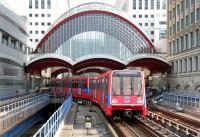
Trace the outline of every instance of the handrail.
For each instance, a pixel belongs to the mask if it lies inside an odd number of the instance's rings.
[[[70,96],[60,107],[48,120],[37,132],[37,133],[34,134],[33,137],[44,137],[49,136],[47,137],[52,137],[56,134],[57,130],[59,127],[65,116],[66,115],[67,115],[72,105],[72,97]]]
[[[4,114],[9,115],[7,114],[11,113],[15,111],[18,111],[20,109],[31,105],[42,100],[49,98],[49,95],[47,94],[44,94],[40,95],[29,98],[15,102],[4,106],[0,107],[0,112],[7,112]]]

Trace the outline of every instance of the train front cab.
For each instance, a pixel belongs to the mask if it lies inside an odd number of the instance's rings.
[[[113,115],[116,114],[128,112],[132,113],[131,115],[139,112],[141,114],[144,116],[146,115],[146,104],[145,91],[144,76],[143,72],[137,71],[133,71],[129,70],[127,71],[113,71],[112,76],[112,80],[111,85],[112,89],[110,90],[111,92],[111,96],[110,101]]]

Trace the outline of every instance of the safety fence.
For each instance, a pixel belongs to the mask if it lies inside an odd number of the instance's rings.
[[[72,101],[73,102],[71,95],[60,107],[48,120],[37,132],[33,137],[53,137],[56,133],[60,125],[64,118],[68,113],[72,105]]]
[[[169,102],[170,102],[174,103],[179,102],[180,105],[185,106],[194,107],[199,108],[200,106],[200,96],[195,94],[196,93],[184,92],[165,92],[164,94],[163,92],[163,97],[164,101]]]
[[[0,107],[0,111],[1,113],[6,112],[7,115],[13,113],[13,112],[17,112],[18,110],[22,110],[21,109],[36,103],[42,100],[44,100],[50,97],[49,96],[48,94],[42,94],[37,96],[32,97],[22,100],[6,105]]]

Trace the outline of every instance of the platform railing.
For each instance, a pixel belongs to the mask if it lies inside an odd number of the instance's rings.
[[[32,97],[22,100],[16,102],[0,107],[0,111],[1,113],[6,112],[5,114],[8,115],[18,111],[24,108],[34,104],[40,101],[41,101],[45,100],[49,98],[49,95],[47,94],[44,94],[40,95]]]
[[[167,93],[163,93],[163,97],[164,101],[174,103],[178,102],[181,104],[179,105],[193,107],[199,108],[200,106],[200,100],[199,96],[192,94],[194,93],[178,92],[165,92]]]
[[[48,120],[37,132],[37,133],[32,136],[35,137],[53,137],[56,133],[60,125],[64,118],[68,113],[72,105],[72,97],[70,96],[59,108]]]

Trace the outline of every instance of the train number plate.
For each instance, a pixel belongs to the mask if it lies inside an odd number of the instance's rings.
[[[124,98],[124,102],[129,103],[130,101],[130,97],[129,96],[125,96]]]

